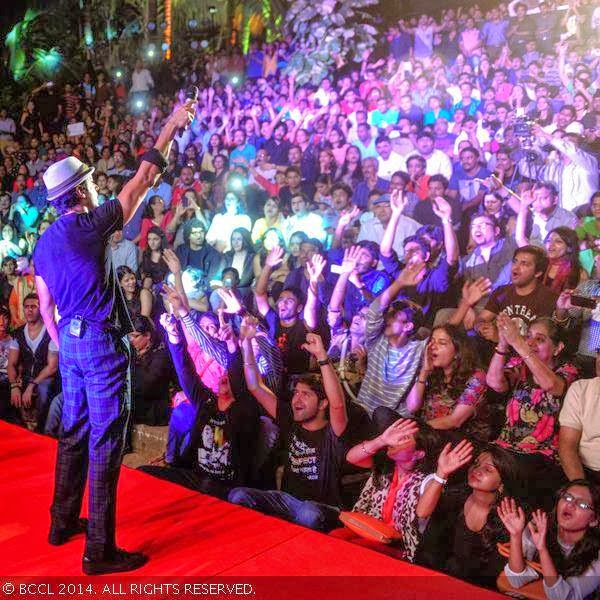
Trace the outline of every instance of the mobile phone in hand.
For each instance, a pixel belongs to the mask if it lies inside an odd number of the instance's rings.
[[[596,309],[597,302],[596,300],[583,296],[576,295],[572,295],[570,299],[572,305],[574,306],[592,309]]]

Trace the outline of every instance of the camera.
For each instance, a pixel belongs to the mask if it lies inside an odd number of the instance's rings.
[[[522,140],[530,139],[533,137],[532,130],[532,126],[535,122],[526,118],[525,116],[520,116],[514,118],[513,125],[513,130],[516,137]]]

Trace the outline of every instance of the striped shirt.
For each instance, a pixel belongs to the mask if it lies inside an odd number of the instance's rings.
[[[384,317],[378,298],[371,305],[367,316],[365,345],[368,351],[368,367],[356,402],[365,408],[370,416],[378,406],[385,406],[398,412],[403,418],[410,415],[405,403],[405,398],[420,365],[422,356],[427,340],[412,340],[400,347],[393,347],[384,333]]]

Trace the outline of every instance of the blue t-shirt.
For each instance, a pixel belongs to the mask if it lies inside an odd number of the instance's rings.
[[[113,232],[123,227],[123,215],[122,208],[118,200],[109,200],[99,207],[90,212],[81,214],[73,213],[61,217],[44,232],[38,241],[34,253],[35,272],[44,280],[55,302],[61,317],[61,323],[65,323],[75,317],[81,317],[90,322],[105,326],[110,323],[110,318],[113,305],[113,291],[107,276],[107,253],[108,241]]]

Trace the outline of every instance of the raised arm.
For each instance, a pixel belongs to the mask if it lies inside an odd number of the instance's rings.
[[[350,275],[356,267],[360,251],[360,246],[353,246],[345,250],[340,273],[333,290],[328,307],[329,313],[341,314],[344,304],[344,299]]]
[[[275,246],[268,254],[266,258],[265,264],[256,283],[255,296],[257,308],[260,314],[264,317],[270,309],[268,298],[268,284],[270,276],[273,270],[279,266],[283,260],[285,253],[284,249],[279,246]]]
[[[318,310],[319,306],[318,291],[318,285],[320,280],[322,280],[322,274],[327,263],[324,257],[319,254],[315,254],[307,264],[307,268],[309,276],[309,284],[306,302],[304,309],[304,321],[307,328],[311,331],[317,330],[318,325]]]
[[[448,320],[448,324],[457,326],[463,324],[467,315],[473,308],[484,296],[488,295],[491,289],[492,283],[489,279],[482,277],[472,281],[466,281],[463,286],[461,298],[457,308]]]
[[[522,193],[520,204],[518,208],[515,231],[515,240],[519,248],[529,244],[529,240],[526,234],[527,217],[528,217],[530,207],[534,200],[533,193],[530,189]]]
[[[252,316],[248,315],[243,318],[240,330],[240,344],[243,360],[244,374],[248,390],[263,408],[273,419],[277,419],[277,409],[278,401],[273,391],[266,386],[259,371],[252,345],[252,339],[256,336],[257,332],[258,320]]]
[[[351,464],[364,468],[372,468],[374,463],[372,456],[381,450],[387,447],[394,447],[398,446],[417,433],[418,427],[416,421],[409,419],[399,419],[387,428],[382,434],[371,440],[362,441],[351,448],[346,455],[346,460]]]
[[[462,440],[454,447],[449,443],[443,448],[438,458],[435,474],[436,477],[426,487],[417,504],[416,513],[419,518],[427,518],[431,516],[436,508],[447,480],[452,474],[472,460],[474,448],[470,441]]]
[[[390,198],[390,205],[392,214],[386,227],[384,233],[380,246],[381,255],[385,257],[390,257],[393,253],[393,247],[398,226],[399,221],[408,200],[407,196],[401,191],[397,189],[392,191]]]
[[[161,173],[160,166],[143,159],[134,176],[126,183],[118,197],[120,203],[122,207],[124,224],[132,218],[149,189]],[[195,103],[190,100],[171,115],[161,131],[153,149],[159,152],[165,160],[167,160],[172,142],[179,129],[187,126],[193,121],[195,110]]]
[[[446,260],[449,265],[453,266],[458,262],[459,254],[459,247],[458,240],[451,221],[452,213],[452,207],[443,197],[439,196],[432,201],[432,209],[435,215],[441,219],[442,223],[444,238],[444,244],[446,252]]]
[[[329,413],[329,419],[332,429],[337,437],[343,436],[348,424],[348,416],[342,387],[336,372],[328,356],[321,337],[316,334],[307,333],[306,343],[302,345],[302,348],[311,354],[317,361],[320,367],[324,390],[328,401]]]

